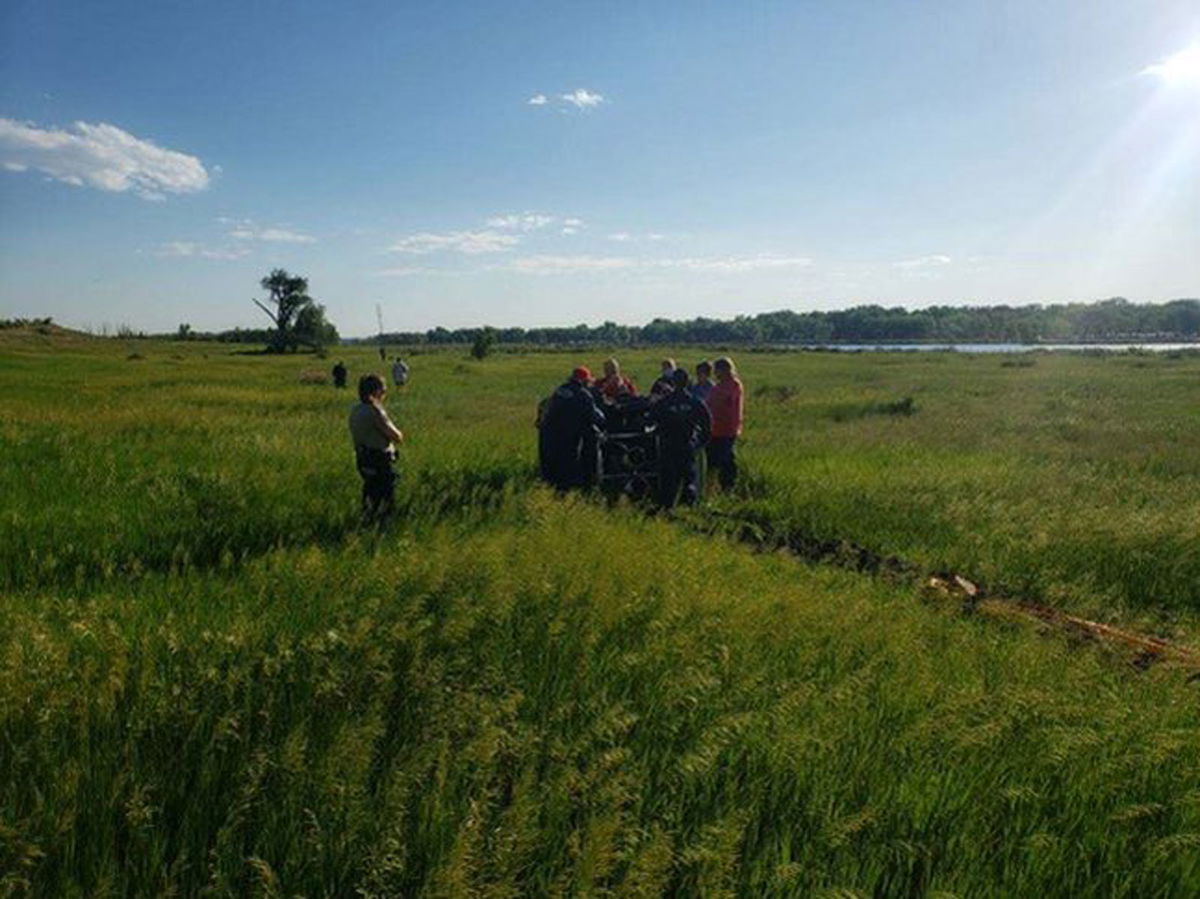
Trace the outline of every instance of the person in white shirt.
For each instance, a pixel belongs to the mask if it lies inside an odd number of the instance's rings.
[[[402,386],[407,383],[409,375],[409,367],[398,355],[394,360],[392,367],[392,377],[394,385],[398,387]]]

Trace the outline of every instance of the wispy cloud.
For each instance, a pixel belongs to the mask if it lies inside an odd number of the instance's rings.
[[[269,227],[261,228],[249,223],[242,223],[229,232],[229,236],[239,240],[253,240],[267,242],[275,242],[308,244],[318,242],[315,237],[303,233],[281,228]]]
[[[657,232],[641,233],[633,233],[625,231],[617,231],[606,236],[609,240],[622,243],[647,241],[656,242],[666,239],[666,235]]]
[[[557,94],[552,97],[540,92],[532,96],[526,101],[527,105],[540,107],[554,105],[561,109],[572,107],[578,110],[590,110],[608,102],[604,95],[584,88],[578,88],[569,92]]]
[[[940,268],[951,264],[953,260],[949,256],[941,254],[934,254],[895,262],[893,266],[905,271],[920,271]]]
[[[162,257],[190,257],[217,260],[233,260],[243,258],[251,252],[245,248],[211,248],[195,242],[187,241],[172,241],[162,245],[155,251],[155,255]]]
[[[440,233],[422,232],[404,237],[395,242],[389,249],[394,252],[421,255],[444,251],[450,251],[472,255],[507,251],[521,242],[518,236],[493,230],[483,231],[460,231]]]
[[[489,218],[486,223],[488,227],[526,232],[539,230],[553,224],[557,221],[556,217],[540,213],[527,211],[523,213],[502,215]]]
[[[783,256],[771,254],[758,254],[749,256],[695,257],[660,260],[658,264],[663,267],[715,273],[736,273],[769,270],[794,269],[808,268],[814,264],[810,257]]]
[[[444,270],[420,266],[398,266],[377,270],[374,275],[384,277],[402,277],[444,273]]]
[[[733,274],[767,270],[804,269],[814,264],[812,258],[759,254],[750,256],[660,258],[644,258],[633,256],[559,255],[538,255],[515,258],[501,268],[506,270],[529,274],[557,274],[622,270],[673,270],[722,274]]]
[[[559,95],[561,100],[580,109],[590,109],[598,106],[605,102],[604,96],[598,93],[592,92],[584,88],[580,88],[568,93]]]
[[[582,255],[536,255],[514,259],[503,268],[524,274],[543,274],[608,271],[638,267],[638,260],[626,257],[613,257]]]
[[[110,192],[133,192],[146,199],[161,200],[168,194],[183,194],[204,190],[210,183],[210,173],[196,156],[160,147],[151,141],[140,139],[112,124],[75,122],[72,130],[48,129],[6,118],[0,118],[0,159],[8,171],[38,170],[55,180],[78,186],[88,186]]]

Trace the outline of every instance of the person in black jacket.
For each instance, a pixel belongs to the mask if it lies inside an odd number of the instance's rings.
[[[606,420],[590,389],[591,375],[587,368],[582,366],[575,369],[568,380],[553,392],[539,417],[539,447],[541,477],[561,491],[590,486],[594,480],[598,435]]]
[[[347,368],[340,359],[333,367],[331,371],[334,386],[338,388],[343,388],[346,386]]]
[[[694,505],[699,498],[699,477],[696,452],[708,442],[711,431],[711,417],[707,406],[688,391],[688,372],[684,369],[676,369],[672,375],[673,389],[647,411],[647,421],[656,425],[659,438],[660,465],[659,476],[659,503],[664,508],[673,508],[683,487],[683,503]]]

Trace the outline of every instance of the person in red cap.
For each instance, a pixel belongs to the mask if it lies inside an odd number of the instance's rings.
[[[561,491],[590,485],[595,475],[597,446],[597,437],[605,422],[604,414],[599,408],[590,387],[592,379],[589,369],[584,366],[574,368],[569,379],[554,391],[540,417],[539,426],[539,458],[542,478]]]

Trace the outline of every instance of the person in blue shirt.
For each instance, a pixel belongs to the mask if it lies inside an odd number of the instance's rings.
[[[677,503],[682,486],[682,501],[689,506],[695,504],[699,497],[699,476],[696,452],[708,442],[711,431],[711,416],[706,405],[688,390],[689,377],[685,369],[676,369],[671,376],[673,389],[647,411],[647,421],[656,425],[659,438],[659,503],[662,508],[670,509]]]

